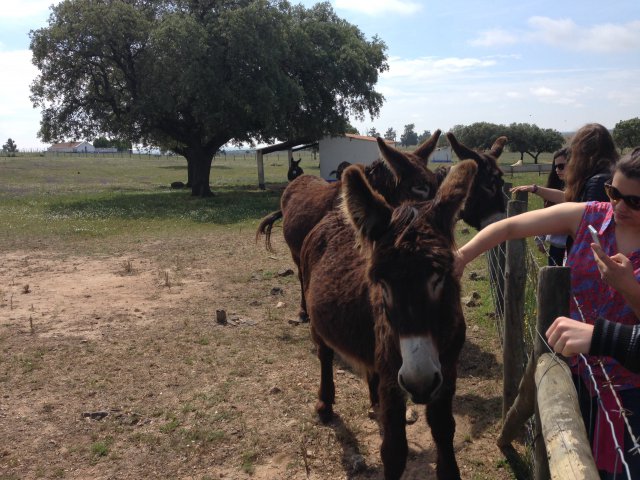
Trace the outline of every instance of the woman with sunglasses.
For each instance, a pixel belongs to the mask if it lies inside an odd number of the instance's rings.
[[[544,188],[535,187],[537,192],[544,200],[544,207],[546,208],[558,203],[547,199],[546,197],[553,197],[556,193],[561,196],[558,198],[564,202],[564,182],[566,167],[569,156],[569,152],[568,148],[563,148],[553,153],[552,166]],[[548,266],[562,266],[564,261],[567,237],[564,235],[547,235],[545,236],[536,236],[535,241],[538,248],[541,252],[548,254]],[[527,188],[515,187],[512,191],[524,190],[527,191]],[[545,242],[549,244],[548,251],[545,245]]]
[[[543,187],[536,184],[524,185],[514,187],[509,191],[512,193],[523,191],[535,194],[541,197],[544,201],[545,207],[564,202],[565,200],[564,190],[566,169],[570,152],[566,147],[554,152],[550,173],[547,178],[546,185]]]
[[[633,328],[640,323],[640,200],[640,147],[636,149],[617,163],[610,183],[605,186],[610,202],[566,202],[544,209],[535,210],[494,223],[482,230],[457,252],[456,273],[460,276],[465,266],[479,255],[507,240],[543,234],[566,234],[574,239],[574,246],[568,254],[566,265],[571,268],[571,281],[572,293],[570,315],[573,320],[593,325],[599,317]],[[615,379],[614,388],[625,409],[632,413],[627,418],[635,434],[640,434],[640,375],[632,372],[610,357],[586,357],[592,367],[605,409],[609,410],[620,445],[624,444],[624,453],[633,447],[633,443],[624,426],[623,418],[612,411],[618,407],[601,368],[594,365],[600,360],[609,377]],[[594,398],[588,371],[583,361],[573,356],[570,361],[586,426],[591,438],[594,456],[602,478],[619,478],[622,472],[608,424],[603,423],[605,416],[598,410],[599,404]],[[640,455],[625,455],[625,459],[631,470],[633,478],[640,478]],[[590,224],[597,230],[601,247],[594,244],[589,229]]]
[[[590,123],[580,128],[572,138],[566,159],[566,167],[559,168],[564,171],[564,179],[566,186],[564,192],[557,188],[541,187],[535,184],[513,187],[510,192],[525,191],[539,195],[546,201],[557,203],[568,201],[578,202],[595,201],[604,202],[608,200],[604,188],[604,183],[609,181],[611,177],[611,170],[619,158],[613,139],[609,131],[602,124]]]

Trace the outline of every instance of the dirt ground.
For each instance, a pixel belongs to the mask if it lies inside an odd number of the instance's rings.
[[[104,252],[82,255],[72,246],[45,246],[0,252],[0,480],[48,478],[85,479],[383,479],[378,426],[369,416],[366,384],[346,364],[336,366],[336,420],[327,426],[318,422],[313,411],[318,384],[319,366],[306,324],[294,325],[299,292],[293,266],[279,231],[274,232],[275,255],[254,242],[253,233],[246,228],[105,247]],[[495,443],[500,424],[502,371],[495,334],[470,323],[454,407],[457,424],[455,447],[463,479],[505,479],[513,477]],[[409,405],[418,420],[408,426],[410,453],[405,479],[435,478],[435,451],[422,407]],[[227,324],[216,322],[216,311],[226,312]]]

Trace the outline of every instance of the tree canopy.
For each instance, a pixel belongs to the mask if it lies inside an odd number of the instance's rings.
[[[418,135],[415,131],[415,124],[411,123],[413,124],[408,124],[404,126],[404,131],[400,138],[400,142],[402,146],[407,147],[413,145],[418,145]]]
[[[619,121],[614,127],[612,134],[617,146],[621,149],[630,148],[634,148],[640,146],[640,118],[636,117],[628,120]]]
[[[8,156],[15,156],[15,155],[18,151],[17,145],[12,138],[8,138],[7,142],[2,146],[2,150],[8,153]]]
[[[272,141],[278,139],[302,143],[346,131],[349,115],[362,120],[366,114],[377,116],[384,99],[374,88],[380,73],[387,69],[385,44],[377,37],[367,40],[359,29],[337,16],[328,1],[308,8],[281,0],[65,0],[53,7],[48,26],[30,33],[34,63],[40,71],[31,88],[33,105],[42,109],[40,136],[44,141],[94,138],[105,135],[174,151],[186,157],[189,167],[189,181],[194,195],[210,196],[209,179],[212,156],[227,142]]]
[[[539,155],[543,152],[553,152],[561,148],[565,141],[561,133],[553,129],[542,129],[536,125],[524,123],[513,123],[508,126],[484,122],[477,122],[470,125],[457,125],[452,128],[454,135],[463,143],[471,148],[483,150],[490,148],[498,137],[504,135],[508,137],[508,147],[510,151],[519,152],[522,161],[525,153],[534,159],[534,163],[537,163]]]
[[[384,135],[384,139],[388,140],[393,141],[395,142],[397,135],[396,130],[391,127],[389,127],[386,131]]]

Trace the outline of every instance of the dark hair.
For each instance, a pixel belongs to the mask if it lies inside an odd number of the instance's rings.
[[[566,186],[565,195],[567,201],[576,201],[579,197],[586,181],[593,176],[600,173],[610,173],[619,158],[611,133],[603,126],[595,122],[584,126],[578,130],[572,139],[570,146],[571,153],[565,177]]]
[[[640,180],[640,147],[637,147],[629,153],[623,156],[616,165],[615,170],[616,172],[620,172],[630,179]]]
[[[565,182],[558,176],[556,168],[556,159],[562,157],[566,158],[568,164],[569,156],[569,148],[563,148],[553,153],[553,159],[550,171],[545,186],[548,188],[559,190],[564,190],[565,186]],[[544,203],[544,207],[553,206],[556,203],[545,200]]]

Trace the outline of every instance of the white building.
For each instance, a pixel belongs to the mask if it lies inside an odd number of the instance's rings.
[[[66,142],[64,143],[60,143],[54,144],[49,147],[47,151],[51,152],[64,153],[94,153],[95,149],[93,145],[87,142]]]
[[[342,136],[332,137],[325,137],[319,141],[320,171],[321,177],[327,180],[336,180],[335,175],[331,175],[331,172],[335,171],[339,164],[346,161],[352,164],[359,163],[359,164],[368,165],[380,158],[379,148],[375,137],[364,136],[351,134],[346,134]],[[388,143],[394,146],[395,142],[386,140],[387,144]]]

